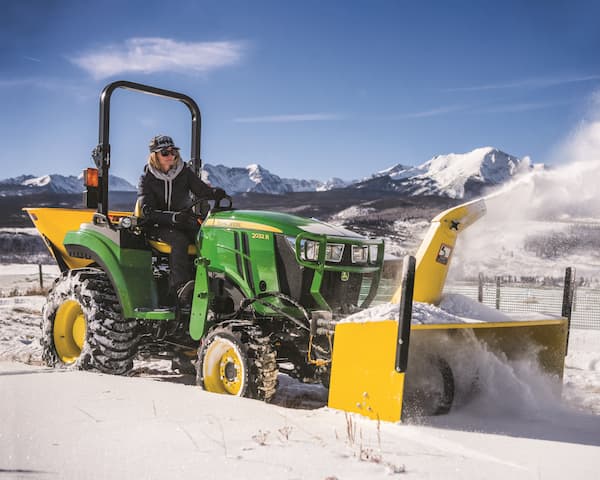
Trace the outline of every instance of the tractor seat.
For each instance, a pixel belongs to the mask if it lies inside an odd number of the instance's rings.
[[[166,254],[171,254],[171,245],[157,238],[153,239],[148,237],[148,242],[151,247],[155,250],[161,253]],[[187,251],[188,255],[193,256],[197,256],[197,250],[195,244],[189,244]]]
[[[171,254],[171,245],[154,235],[146,233],[146,237],[151,248],[163,254]],[[134,210],[134,216],[139,218],[143,218],[143,213],[138,199],[136,202]],[[193,244],[189,244],[187,251],[188,255],[193,256],[197,256],[197,247]]]

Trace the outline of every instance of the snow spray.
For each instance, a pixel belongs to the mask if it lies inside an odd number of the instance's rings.
[[[501,417],[536,419],[550,418],[565,409],[561,404],[560,386],[561,380],[555,376],[549,375],[540,369],[537,359],[538,347],[532,345],[517,358],[509,359],[501,352],[492,351],[485,342],[477,338],[471,329],[459,329],[436,337],[435,342],[430,342],[431,338],[424,339],[421,345],[412,344],[413,349],[421,355],[429,355],[443,357],[452,370],[455,387],[455,395],[451,413],[456,412],[467,413],[480,418]],[[409,358],[409,375],[411,362],[418,359]]]
[[[460,237],[453,266],[450,271],[451,278],[475,277],[480,272],[488,272],[498,275],[562,275],[561,269],[573,262],[578,262],[577,268],[581,274],[597,272],[600,265],[600,259],[595,256],[594,248],[578,251],[563,244],[577,244],[572,240],[574,228],[582,229],[582,224],[594,230],[594,234],[600,231],[600,190],[597,183],[600,178],[600,117],[581,124],[555,152],[550,158],[562,165],[543,169],[535,165],[530,165],[530,171],[519,176],[498,190],[490,192],[486,198],[487,214]],[[552,240],[552,235],[556,239],[557,247],[541,255],[532,244],[541,245]],[[596,111],[600,113],[600,93],[596,98]],[[558,260],[563,263],[558,268],[553,264]],[[531,162],[526,156],[523,162]]]

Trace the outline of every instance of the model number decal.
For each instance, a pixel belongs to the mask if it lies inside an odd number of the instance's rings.
[[[269,234],[261,233],[252,233],[251,236],[252,239],[258,239],[265,240],[269,240],[270,237]]]
[[[452,252],[452,247],[443,243],[442,243],[438,252],[436,260],[439,264],[440,263],[444,265],[447,265],[451,254]]]

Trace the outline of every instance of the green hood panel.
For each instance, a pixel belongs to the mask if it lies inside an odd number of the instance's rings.
[[[262,211],[246,210],[231,210],[213,213],[203,224],[204,227],[214,227],[244,229],[261,231],[267,231],[275,233],[281,233],[287,236],[296,236],[302,233],[310,233],[314,235],[325,235],[331,237],[339,237],[357,239],[363,239],[364,237],[341,227],[336,226],[314,219],[309,219],[283,213]]]

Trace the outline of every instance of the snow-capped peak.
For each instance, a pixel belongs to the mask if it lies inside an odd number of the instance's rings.
[[[280,178],[258,164],[249,164],[246,168],[249,178],[257,183],[270,180],[272,181]]]
[[[46,176],[30,178],[24,181],[20,184],[27,186],[40,187],[47,185],[51,182],[51,176],[49,175],[44,175]]]
[[[517,173],[522,160],[492,147],[483,147],[464,154],[437,155],[417,168],[422,171],[421,178],[433,180],[436,184],[438,189],[446,192],[448,197],[461,198],[465,197],[465,188],[469,182],[473,182],[488,185],[497,185],[506,181]]]
[[[402,178],[405,178],[410,175],[410,172],[414,172],[415,168],[414,166],[407,166],[403,164],[399,163],[398,164],[378,172],[373,175],[373,177],[389,176],[393,180],[398,180]]]
[[[483,147],[464,154],[456,154],[438,155],[423,164],[420,168],[427,170],[430,175],[435,175],[444,172],[445,177],[457,177],[474,175],[486,179],[491,180],[498,175],[505,176],[506,173],[513,174],[519,159],[492,147]]]
[[[527,157],[520,159],[491,146],[486,146],[461,154],[452,153],[444,155],[437,155],[417,167],[410,167],[400,164],[395,165],[372,176],[370,182],[388,176],[391,183],[385,187],[413,195],[430,195],[445,196],[453,198],[462,198],[481,194],[481,188],[502,184],[519,173],[529,171],[535,168]],[[365,186],[364,181],[361,188]]]

